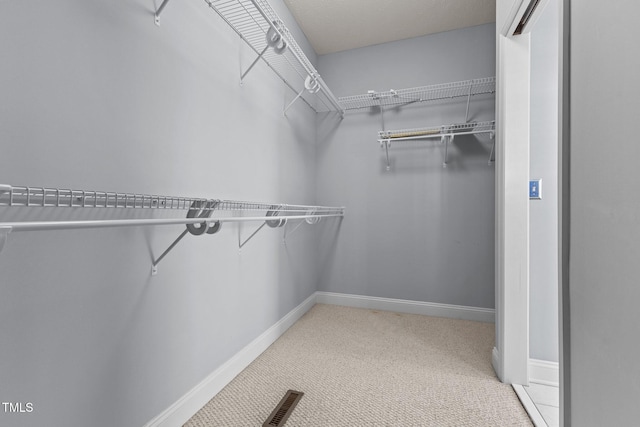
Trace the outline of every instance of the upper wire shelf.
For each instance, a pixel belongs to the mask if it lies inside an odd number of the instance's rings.
[[[344,110],[349,110],[380,106],[384,106],[433,101],[461,97],[467,97],[485,94],[490,94],[495,92],[495,77],[489,77],[469,80],[403,89],[380,92],[370,91],[370,93],[337,98]]]
[[[241,37],[258,56],[255,62],[244,72],[243,78],[260,57],[279,76],[290,89],[298,94],[295,99],[301,98],[312,108],[317,112],[337,111],[343,115],[343,110],[339,102],[311,63],[285,25],[266,0],[204,0],[208,5]]]

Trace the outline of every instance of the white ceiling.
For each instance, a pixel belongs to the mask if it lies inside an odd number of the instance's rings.
[[[284,0],[315,50],[319,55],[446,31],[488,23],[495,22],[495,0]]]

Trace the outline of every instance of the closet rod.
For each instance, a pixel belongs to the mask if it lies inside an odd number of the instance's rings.
[[[481,130],[477,131],[457,132],[449,132],[429,134],[418,135],[414,136],[400,137],[392,137],[382,138],[378,140],[378,142],[393,141],[413,140],[418,139],[422,139],[435,138],[447,136],[472,135],[486,133],[490,133],[495,132],[492,130]]]
[[[244,222],[273,221],[273,218],[291,220],[302,220],[315,218],[344,217],[343,213],[300,215],[285,216],[235,217],[182,218],[164,219],[145,219],[123,220],[90,220],[68,221],[44,221],[22,222],[0,222],[0,229],[7,230],[12,232],[27,231],[60,230],[76,229],[136,226],[188,224],[203,224],[201,223],[213,224],[219,222]]]

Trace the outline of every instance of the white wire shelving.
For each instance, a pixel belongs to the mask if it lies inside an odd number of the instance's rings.
[[[254,61],[241,74],[241,82],[261,58],[297,96],[284,109],[284,114],[300,98],[317,112],[335,111],[344,114],[343,108],[296,41],[287,27],[270,5],[267,0],[204,0],[210,8],[218,14],[247,44],[257,55]],[[164,0],[155,13],[155,21],[159,25],[159,18],[169,0]]]
[[[392,142],[434,138],[440,138],[441,142],[445,144],[445,151],[444,155],[443,166],[448,164],[448,144],[453,141],[456,136],[469,135],[488,134],[490,139],[494,139],[495,133],[495,121],[462,123],[419,128],[396,130],[380,130],[378,142],[385,148],[387,166],[387,170],[390,170],[389,148]],[[491,163],[493,158],[495,142],[494,142],[489,157],[489,163]]]
[[[469,99],[474,96],[485,94],[490,94],[495,92],[495,77],[489,77],[469,80],[440,84],[395,90],[391,90],[383,92],[370,91],[366,94],[362,94],[337,98],[339,102],[345,110],[351,110],[381,106],[389,106],[403,104],[408,104],[466,97]]]
[[[391,168],[389,149],[392,141],[399,141],[434,138],[439,137],[445,145],[445,150],[443,166],[448,164],[448,145],[457,135],[472,135],[488,133],[492,140],[495,133],[495,121],[469,122],[469,111],[472,98],[481,95],[491,95],[495,93],[495,76],[461,81],[396,90],[391,90],[383,92],[370,91],[366,94],[342,97],[338,99],[340,103],[346,111],[375,107],[379,108],[382,129],[379,133],[378,141],[385,150],[387,171]],[[385,130],[384,112],[386,107],[401,106],[453,99],[466,97],[466,109],[463,122],[429,127],[395,130]],[[495,141],[489,156],[489,164],[492,163]]]
[[[284,227],[285,239],[287,235],[287,224],[298,222],[291,234],[303,224],[315,224],[325,218],[340,218],[344,216],[344,207],[334,207],[272,203],[153,195],[86,190],[0,185],[0,207],[30,208],[105,209],[137,210],[148,213],[149,218],[121,219],[34,221],[0,221],[0,252],[5,245],[10,233],[15,232],[137,226],[168,225],[187,225],[185,229],[163,254],[153,261],[152,274],[157,273],[157,265],[186,234],[198,235],[218,233],[223,223],[258,222],[263,223],[243,242],[238,234],[240,249],[266,225],[272,228]],[[187,211],[186,216],[178,218],[152,218],[152,211]]]

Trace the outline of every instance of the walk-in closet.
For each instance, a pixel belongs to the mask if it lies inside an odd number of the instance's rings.
[[[570,0],[322,0],[62,0],[39,2],[0,0],[0,425],[12,427],[141,427],[564,426],[629,425],[634,410],[627,403],[640,378],[615,345],[632,355],[637,346],[621,325],[638,325],[636,311],[610,308],[634,297],[628,260],[638,254],[635,199],[620,200],[595,183],[593,200],[584,194],[595,152],[614,162],[579,126],[594,127],[590,108],[601,110],[581,89],[603,92],[591,84],[590,68],[614,75],[583,55],[589,39],[599,52],[606,45],[585,28],[597,18],[604,23],[634,15],[620,6],[617,14]],[[587,227],[603,215],[628,231],[626,241],[614,224],[611,236],[598,235],[618,257],[596,252]],[[612,83],[625,115],[638,104],[616,86],[630,80],[623,70],[634,69],[634,55],[625,55]],[[589,316],[597,300],[616,314],[619,331],[610,335]],[[592,414],[595,396],[585,373],[598,363],[602,387],[602,413]],[[589,278],[602,276],[612,270],[612,293],[604,296]],[[608,171],[638,181],[625,166],[632,156],[618,152],[621,164]],[[608,348],[608,364],[593,356],[598,345]],[[629,386],[615,381],[625,368]],[[613,210],[597,203],[606,194]],[[594,335],[586,335],[579,322],[589,325]]]

